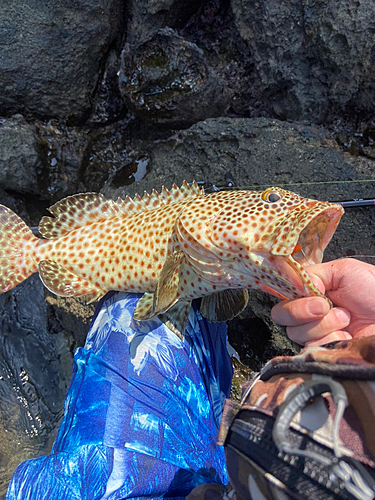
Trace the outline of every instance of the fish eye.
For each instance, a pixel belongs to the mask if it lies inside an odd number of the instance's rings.
[[[265,201],[269,203],[275,203],[279,201],[282,197],[280,193],[279,192],[270,190],[267,190],[263,192],[262,196],[262,200]]]

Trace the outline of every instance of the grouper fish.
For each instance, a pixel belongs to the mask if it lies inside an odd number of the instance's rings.
[[[150,194],[112,201],[97,193],[86,193],[70,196],[54,204],[48,211],[55,217],[42,217],[38,229],[42,238],[36,237],[23,221],[7,207],[0,205],[0,293],[6,292],[37,271],[48,290],[59,296],[85,296],[91,301],[98,299],[110,290],[119,290],[144,294],[138,303],[133,318],[141,322],[160,315],[178,335],[183,332],[192,299],[201,298],[201,314],[212,321],[226,321],[239,314],[248,302],[248,289],[254,288],[284,299],[321,294],[311,280],[303,266],[321,262],[324,250],[331,238],[343,213],[341,205],[308,199],[277,187],[272,187],[263,191],[223,191],[207,194],[194,182],[191,186],[185,181],[180,189],[174,184],[170,191],[163,186],[160,194],[155,191]]]

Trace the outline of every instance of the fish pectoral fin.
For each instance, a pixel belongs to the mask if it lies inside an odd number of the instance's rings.
[[[184,253],[176,251],[167,258],[161,271],[154,299],[154,313],[159,314],[164,312],[174,305],[178,299],[179,278],[180,272],[180,267],[184,259]]]
[[[227,289],[202,298],[200,309],[200,313],[211,322],[221,322],[230,320],[242,312],[248,303],[249,298],[248,289]]]
[[[182,340],[184,339],[184,335],[189,314],[191,306],[191,302],[181,302],[179,301],[174,305],[166,312],[159,315],[159,319],[173,332]]]
[[[56,262],[51,260],[43,260],[38,264],[40,278],[48,290],[57,295],[66,297],[81,296],[86,296],[88,303],[90,303],[98,299],[106,293],[106,289],[105,291],[86,280],[76,275]]]
[[[133,319],[139,321],[144,321],[150,319],[155,316],[154,309],[154,293],[150,293],[146,292],[138,301],[133,314]]]

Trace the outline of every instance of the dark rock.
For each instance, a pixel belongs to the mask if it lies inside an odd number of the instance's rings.
[[[184,179],[202,181],[219,186],[225,186],[225,175],[229,170],[238,186],[260,190],[272,185],[282,185],[304,196],[330,200],[371,195],[372,184],[350,183],[354,179],[358,180],[370,177],[372,164],[369,160],[352,158],[341,151],[329,132],[324,128],[297,122],[284,122],[272,119],[216,118],[197,123],[188,129],[179,132],[165,140],[156,141],[149,146],[150,164],[150,172],[142,182],[116,190],[107,185],[102,191],[112,196],[120,196],[138,191],[157,189],[165,182],[168,188],[172,183],[181,184]]]
[[[267,103],[262,102],[260,85],[258,84],[257,75],[254,69],[254,63],[250,47],[242,38],[236,26],[234,17],[229,0],[209,0],[201,3],[199,7],[179,33],[187,40],[194,43],[203,50],[207,61],[224,82],[230,94],[230,98],[228,111],[232,116],[253,117],[258,116],[267,109]]]
[[[20,0],[16,2],[2,2],[0,6],[0,92],[1,98],[0,113],[7,116],[20,112],[28,116],[41,117],[56,117],[64,119],[81,120],[91,111],[91,100],[98,82],[101,66],[111,44],[119,34],[119,29],[123,21],[122,7],[124,3],[120,0],[53,0],[46,2]]]
[[[218,116],[224,111],[228,104],[228,95],[221,80],[207,63],[202,50],[194,44],[188,42],[177,35],[172,29],[166,28],[158,31],[149,39],[137,46],[126,46],[122,54],[120,75],[119,80],[121,92],[129,107],[136,115],[148,122],[171,128],[178,128],[190,125],[205,118]]]
[[[0,204],[6,206],[12,210],[20,217],[31,227],[33,223],[32,217],[30,217],[24,202],[22,199],[17,199],[8,193],[0,187]]]
[[[199,0],[187,0],[183,2],[176,0],[133,0],[128,3],[127,10],[127,42],[131,44],[138,44],[150,37],[156,30],[168,26],[175,29],[183,27],[192,15],[198,8],[201,3]]]
[[[127,185],[142,179],[146,175],[148,162],[149,162],[148,155],[142,151],[142,146],[138,147],[134,140],[131,140],[130,134],[129,119],[126,118],[108,126],[95,130],[91,133],[90,142],[86,157],[85,166],[81,181],[82,189],[92,191],[100,191],[106,183],[112,183],[116,186],[121,185]]]
[[[348,0],[330,2],[306,0],[302,2],[295,0],[286,3],[272,0],[264,0],[260,2],[249,2],[245,0],[230,0],[240,34],[250,47],[264,102],[269,104],[269,111],[282,119],[307,119],[320,123],[337,115],[345,116],[351,114],[357,115],[371,113],[375,103],[373,39],[369,34],[373,32],[373,21],[375,13],[375,6],[363,0],[356,2]]]
[[[36,141],[35,126],[28,124],[24,118],[20,115],[16,115],[9,119],[0,119],[0,187],[4,189],[12,190],[21,192],[38,193],[38,175],[41,170],[41,166],[36,149]]]
[[[55,335],[49,334],[46,328],[47,305],[44,300],[43,286],[38,277],[34,276],[8,293],[0,295],[1,316],[0,321],[0,449],[1,462],[0,495],[5,494],[7,484],[16,466],[22,461],[48,452],[51,437],[62,415],[64,398],[71,376],[72,358],[62,331]]]
[[[86,125],[96,126],[101,125],[101,126],[118,121],[126,112],[125,106],[119,90],[118,81],[118,73],[120,65],[119,57],[116,50],[112,49],[110,52],[106,60],[102,78],[94,97],[93,102],[91,115]]]
[[[85,297],[60,297],[53,294],[45,289],[45,301],[47,305],[47,319],[46,323],[48,332],[52,334],[63,334],[72,356],[76,348],[84,346],[89,327],[97,305],[98,301],[87,305]]]

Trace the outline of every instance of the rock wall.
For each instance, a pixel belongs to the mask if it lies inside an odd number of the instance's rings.
[[[188,0],[51,0],[44,2],[22,0],[0,4],[0,202],[16,211],[29,225],[36,226],[48,206],[67,195],[82,191],[101,191],[110,198],[192,180],[205,181],[207,187],[224,185],[228,171],[239,186],[263,189],[270,185],[283,185],[305,196],[331,200],[374,197],[374,147],[375,5],[364,0],[291,0],[285,3],[274,0]],[[62,412],[63,397],[70,377],[71,356],[76,346],[83,344],[93,309],[83,307],[80,301],[56,298],[46,293],[35,276],[0,298],[0,434],[8,437],[0,440],[0,499],[17,462],[45,451]],[[229,323],[231,341],[249,367],[256,370],[272,355],[292,350],[281,328],[271,322],[268,312],[275,300],[263,294],[252,292],[250,304],[242,317]],[[326,254],[326,259],[357,255],[375,256],[374,212],[372,207],[348,209]]]

